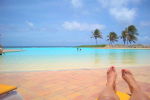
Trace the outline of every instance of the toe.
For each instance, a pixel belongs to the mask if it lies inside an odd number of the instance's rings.
[[[110,71],[110,67],[107,71],[107,75]]]
[[[130,70],[126,69],[124,69],[124,73],[127,74],[132,74]]]
[[[123,68],[121,71],[123,75],[125,70]]]
[[[111,70],[111,67],[109,67],[107,71],[108,74]]]
[[[114,71],[114,66],[111,66],[110,69],[110,71]]]
[[[126,75],[125,74],[125,69],[120,70],[122,71],[122,76]]]
[[[115,73],[116,70],[114,66],[112,66],[111,68]]]

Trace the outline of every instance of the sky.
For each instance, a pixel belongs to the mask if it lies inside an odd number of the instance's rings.
[[[107,35],[111,32],[116,32],[120,36],[121,32],[129,25],[134,25],[137,27],[139,35],[136,44],[146,44],[150,45],[150,12],[149,14],[150,6],[150,0],[0,0],[0,43],[4,46],[73,46],[80,45],[95,44],[95,39],[91,38],[93,30],[97,28],[102,32],[103,39],[98,39],[98,44],[108,44]],[[119,40],[117,44],[123,44],[122,40]]]

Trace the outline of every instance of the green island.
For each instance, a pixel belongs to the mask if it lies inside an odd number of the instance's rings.
[[[135,45],[136,44],[132,45],[123,45],[119,44],[113,45],[101,44],[103,45],[81,45],[76,47],[79,48],[100,48],[111,49],[115,48],[115,49],[119,48],[118,49],[122,48],[123,49],[131,49],[129,48],[133,49],[133,48],[137,49],[141,48],[139,49],[150,49],[150,46],[148,45],[137,44]]]
[[[92,33],[91,39],[92,38],[94,38],[96,43],[96,45],[82,45],[76,47],[78,48],[99,48],[114,49],[131,49],[129,48],[133,49],[133,48],[137,49],[135,48],[140,49],[138,48],[143,49],[149,49],[150,47],[149,45],[138,44],[134,44],[136,43],[137,40],[138,42],[138,37],[139,35],[138,30],[135,25],[130,25],[124,29],[121,33],[121,34],[118,35],[116,32],[108,32],[110,33],[106,36],[108,37],[104,37],[102,33],[99,29],[95,29]],[[98,44],[98,39],[103,39],[108,41],[108,44]],[[123,44],[114,44],[117,43],[118,41],[120,42],[119,40],[123,41]]]
[[[93,48],[98,47],[106,47],[106,45],[105,44],[101,45],[81,45],[76,47],[90,47],[92,48],[95,47]]]

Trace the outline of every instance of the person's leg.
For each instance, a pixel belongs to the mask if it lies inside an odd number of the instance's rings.
[[[140,88],[140,87],[137,82],[134,78],[132,73],[128,70],[127,69],[123,69],[122,72],[122,76],[123,78],[127,83],[129,87],[131,93],[131,97],[130,100],[150,100],[150,98],[147,98],[149,97],[145,94],[144,93]]]
[[[116,79],[117,75],[116,71],[114,67],[110,67],[107,72],[107,81],[106,86],[102,92],[101,92],[99,97],[98,100],[119,100],[119,97],[115,94],[116,90]]]

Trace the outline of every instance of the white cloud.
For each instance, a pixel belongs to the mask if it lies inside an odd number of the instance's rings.
[[[130,0],[97,0],[101,3],[102,7],[106,8],[109,7],[119,7],[127,5],[127,2]]]
[[[142,26],[150,26],[150,21],[143,21],[139,24]]]
[[[86,31],[88,31],[86,30],[91,31],[97,28],[101,30],[105,28],[105,26],[100,24],[95,24],[81,23],[76,21],[72,21],[72,22],[67,21],[62,24],[63,28],[67,29],[68,30],[75,30]]]
[[[82,1],[80,0],[71,0],[71,5],[72,3],[73,7],[77,8],[82,7]]]
[[[112,8],[113,7],[118,8],[122,7],[126,7],[130,4],[136,5],[140,3],[142,0],[98,0],[102,6],[103,7],[107,8],[108,7]]]
[[[34,27],[34,24],[32,22],[28,21],[26,21],[27,25],[32,28]]]
[[[135,9],[122,8],[118,9],[116,8],[112,8],[111,10],[110,8],[110,13],[113,17],[114,15],[114,18],[118,20],[120,22],[122,22],[126,24],[130,24],[134,19],[136,15],[136,13]]]
[[[137,15],[137,11],[136,11],[137,9],[133,6],[129,8],[129,6],[130,4],[135,5],[139,4],[141,1],[142,0],[98,0],[103,8],[106,8],[109,12],[118,22],[125,23],[125,24],[130,23],[134,20],[136,15]]]

